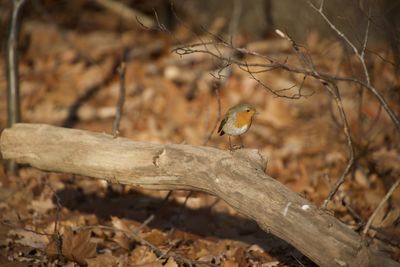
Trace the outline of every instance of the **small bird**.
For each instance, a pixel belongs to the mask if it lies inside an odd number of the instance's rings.
[[[222,120],[218,129],[218,132],[221,136],[225,134],[229,135],[229,140],[230,150],[232,150],[230,136],[239,136],[239,138],[243,148],[243,144],[240,136],[248,131],[252,123],[253,116],[256,114],[256,109],[252,106],[248,104],[238,104],[229,109]]]

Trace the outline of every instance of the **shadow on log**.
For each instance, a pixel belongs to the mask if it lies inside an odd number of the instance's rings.
[[[108,180],[115,183],[128,184],[150,189],[177,190],[198,190],[218,196],[240,212],[257,222],[264,231],[269,232],[291,244],[317,264],[323,266],[398,266],[400,265],[372,246],[367,246],[359,235],[335,218],[319,210],[311,203],[264,173],[264,161],[257,150],[240,150],[233,153],[215,148],[186,145],[166,145],[137,142],[124,138],[114,138],[110,135],[74,129],[68,129],[46,125],[30,124],[18,124],[3,131],[0,140],[1,153],[5,159],[12,159],[46,171],[70,173]]]

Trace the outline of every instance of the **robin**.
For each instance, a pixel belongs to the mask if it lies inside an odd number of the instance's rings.
[[[243,144],[240,136],[248,131],[251,125],[253,117],[256,113],[256,109],[252,106],[248,104],[238,104],[229,109],[221,122],[219,127],[218,132],[221,136],[225,134],[229,135],[229,143],[231,151],[232,149],[230,136],[239,136],[241,143],[243,148]]]

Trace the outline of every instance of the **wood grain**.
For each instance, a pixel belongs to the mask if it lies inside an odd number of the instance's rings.
[[[3,159],[12,159],[46,171],[71,173],[151,189],[171,189],[196,190],[210,193],[221,198],[240,212],[253,219],[266,231],[275,235],[291,244],[320,266],[398,266],[400,265],[371,246],[366,246],[360,236],[334,217],[319,210],[311,203],[264,173],[265,162],[257,150],[241,150],[233,152],[207,147],[171,144],[166,145],[137,142],[124,138],[114,138],[107,134],[35,124],[17,124],[11,128],[6,129],[1,133],[0,146]]]

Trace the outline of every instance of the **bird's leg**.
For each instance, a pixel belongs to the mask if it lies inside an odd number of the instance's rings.
[[[229,135],[228,134],[229,144],[230,150],[232,151],[231,139]]]
[[[239,149],[243,148],[243,143],[241,138],[240,135],[238,136],[242,144],[241,146],[237,145],[233,145],[233,146],[232,148],[230,137],[229,138],[230,149],[232,152]]]
[[[241,144],[240,148],[244,148],[243,142],[240,134],[239,137]]]

